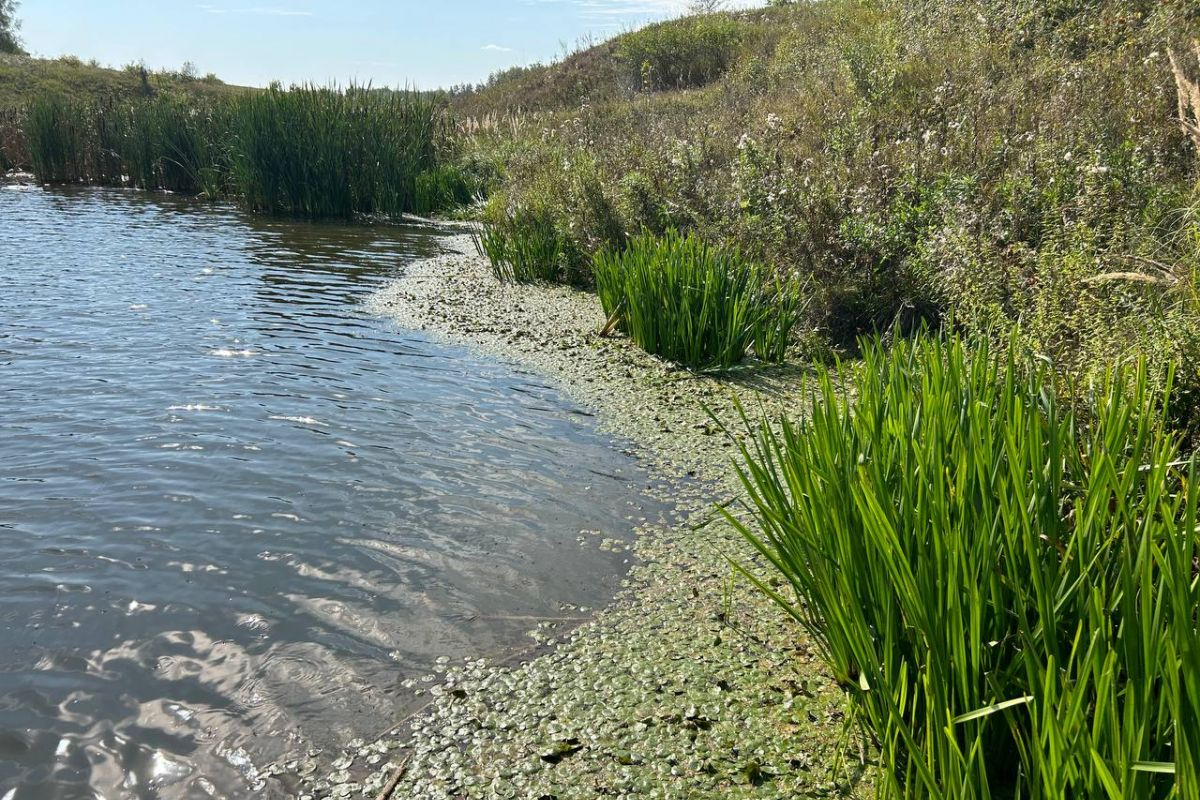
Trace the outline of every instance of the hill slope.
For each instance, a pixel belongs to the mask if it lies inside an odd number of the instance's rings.
[[[121,69],[112,69],[70,58],[44,59],[15,55],[0,55],[0,109],[23,105],[31,98],[44,93],[56,93],[73,97],[114,97],[137,96],[160,91],[182,91],[198,94],[217,94],[242,89],[222,83],[214,76],[199,78],[179,72],[149,72],[133,66]]]
[[[984,330],[1019,319],[1034,347],[1085,373],[1135,350],[1170,359],[1190,355],[1200,340],[1193,269],[1200,268],[1200,216],[1195,147],[1180,124],[1176,82],[1167,54],[1178,53],[1187,80],[1200,81],[1189,41],[1200,34],[1200,10],[1193,3],[1122,0],[1070,1],[818,0],[759,11],[686,18],[633,32],[552,65],[511,71],[451,99],[461,115],[509,122],[469,126],[475,158],[499,164],[506,175],[485,216],[495,225],[519,215],[553,220],[577,263],[564,274],[587,275],[588,254],[643,230],[687,229],[810,280],[816,300],[811,323],[837,345],[866,330],[954,316],[957,323]]]

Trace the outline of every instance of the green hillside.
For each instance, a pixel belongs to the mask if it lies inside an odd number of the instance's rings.
[[[814,296],[808,322],[821,342],[843,347],[862,331],[946,320],[977,330],[999,330],[1020,319],[1029,342],[1067,368],[1089,374],[1135,350],[1196,365],[1189,349],[1199,342],[1193,270],[1200,267],[1200,197],[1197,193],[1196,143],[1181,122],[1180,90],[1170,59],[1175,54],[1182,82],[1200,80],[1190,40],[1200,33],[1200,10],[1192,3],[1149,0],[1003,0],[821,0],[747,12],[690,17],[638,30],[554,64],[511,70],[450,99],[470,136],[472,157],[505,175],[483,215],[497,228],[532,218],[560,234],[561,276],[588,282],[591,254],[645,231],[688,230],[807,281]]]
[[[165,91],[178,91],[201,95],[221,94],[241,89],[223,83],[213,75],[199,77],[182,72],[146,71],[136,66],[119,69],[108,68],[74,58],[40,59],[27,56],[0,54],[0,109],[23,105],[36,96],[52,93],[78,98],[98,98],[133,97]]]

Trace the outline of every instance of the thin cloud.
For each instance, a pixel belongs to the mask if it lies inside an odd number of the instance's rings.
[[[212,14],[229,14],[263,16],[296,17],[313,17],[315,12],[304,10],[283,8],[279,7],[258,7],[224,8],[207,4],[202,4],[197,6],[200,10]]]
[[[487,44],[480,49],[491,52],[500,52],[505,53],[512,52],[512,48],[502,46],[495,44]]]
[[[581,18],[595,20],[611,20],[615,18],[632,19],[641,19],[677,16],[688,11],[691,6],[690,0],[522,0],[524,5],[533,6],[556,4],[566,4],[576,8]],[[742,9],[765,5],[763,0],[730,0],[726,7],[730,9]]]

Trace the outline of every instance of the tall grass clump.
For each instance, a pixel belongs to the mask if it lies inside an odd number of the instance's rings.
[[[544,208],[524,207],[518,209],[489,214],[476,238],[477,250],[490,261],[496,279],[503,283],[524,283],[555,282],[569,277],[571,260],[569,240],[559,231],[556,221]]]
[[[1197,509],[1200,491],[1194,458],[1185,458],[1163,421],[1166,396],[1151,389],[1146,367],[1112,372],[1083,408],[1061,406],[1053,370],[1014,345],[998,351],[952,338],[924,338],[886,350],[879,342],[865,344],[865,361],[845,387],[828,371],[818,376],[809,420],[758,434],[741,470],[754,522],[736,524],[788,583],[790,591],[759,584],[810,633],[849,696],[854,716],[878,743],[883,761],[878,793],[885,798],[1109,798],[1192,798],[1200,796],[1200,659]]]
[[[449,208],[465,206],[471,203],[476,197],[478,190],[471,176],[457,166],[445,164],[416,175],[414,186],[413,211],[418,214],[426,214]]]
[[[294,87],[289,90],[274,88],[242,97],[237,101],[233,153],[233,178],[244,203],[254,211],[304,217],[347,217],[357,214],[397,215],[418,210],[417,178],[436,167],[438,142],[444,131],[441,116],[433,101],[417,92],[382,92],[354,86],[344,91],[312,87]]]
[[[28,147],[25,139],[23,113],[16,109],[0,109],[0,170],[6,171],[28,165]]]
[[[105,185],[129,185],[148,190],[167,190],[188,194],[215,193],[224,185],[220,175],[228,170],[227,155],[228,104],[164,95],[132,101],[82,100],[52,95],[37,98],[30,106],[23,124],[32,168],[40,180],[49,183],[71,183],[84,182]]]
[[[307,218],[430,213],[470,202],[475,191],[469,176],[451,163],[447,120],[433,99],[423,94],[351,87],[345,90],[299,87],[211,98],[165,93],[137,99],[95,100],[48,95],[34,100],[22,118],[33,172],[44,182],[124,185],[212,197],[233,197],[252,211]]]
[[[45,182],[62,183],[82,180],[87,176],[83,164],[89,149],[86,144],[86,135],[83,117],[63,98],[53,95],[36,98],[30,106],[25,118],[25,136],[27,140],[34,173]]]
[[[695,368],[728,368],[740,362],[752,350],[761,361],[782,362],[790,335],[805,306],[799,284],[794,281],[769,279],[763,266],[743,260],[736,250],[712,248],[696,236],[670,231],[660,238],[646,233],[631,240],[624,250],[605,249],[592,260],[596,284],[605,311],[643,350]]]

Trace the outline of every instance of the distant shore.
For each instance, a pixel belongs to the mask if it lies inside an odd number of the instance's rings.
[[[545,622],[532,636],[543,645],[542,654],[518,664],[474,662],[452,667],[433,691],[436,700],[411,720],[401,721],[383,740],[348,748],[332,773],[307,782],[301,797],[374,797],[388,787],[395,798],[502,797],[821,797],[869,795],[869,773],[855,744],[836,769],[843,704],[839,689],[820,671],[815,655],[779,612],[733,571],[728,559],[749,560],[752,554],[716,509],[739,496],[733,461],[737,448],[708,415],[733,423],[737,395],[753,414],[800,409],[803,369],[793,366],[747,371],[719,379],[680,370],[642,352],[623,339],[598,336],[605,319],[595,295],[565,287],[500,286],[466,234],[443,239],[446,254],[415,264],[371,300],[372,309],[413,328],[538,372],[597,415],[600,427],[631,443],[636,454],[667,482],[669,499],[679,507],[675,524],[639,526],[636,563],[615,603],[570,632]]]

